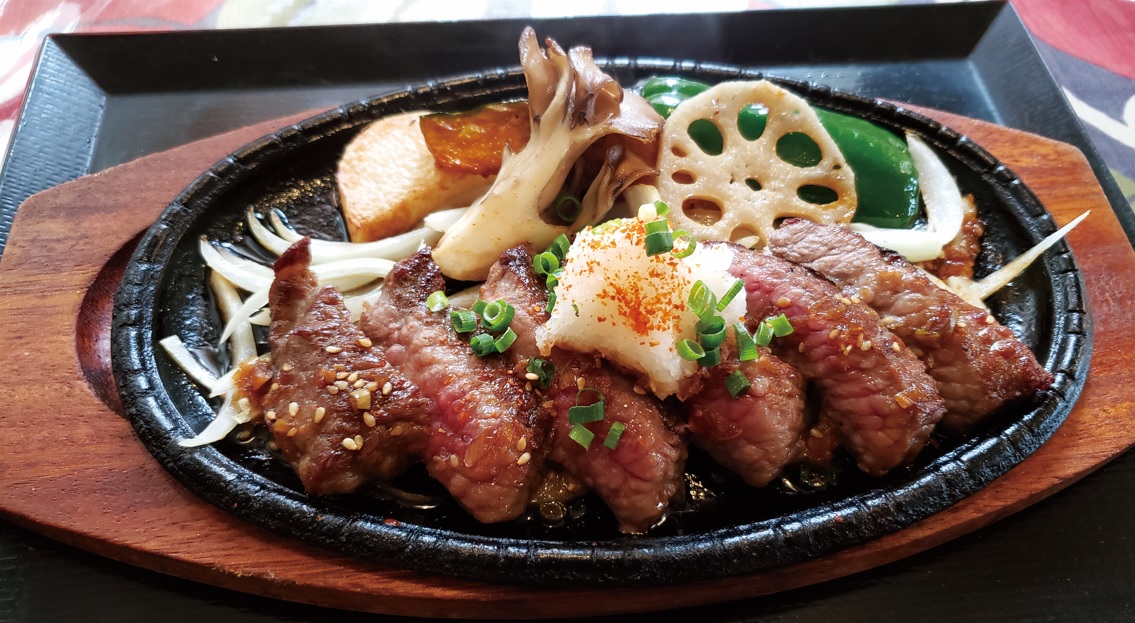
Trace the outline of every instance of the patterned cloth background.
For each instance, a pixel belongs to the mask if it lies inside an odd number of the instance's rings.
[[[833,6],[925,3],[929,0],[572,0],[334,0],[0,0],[0,154],[5,153],[40,42],[46,34],[66,32],[148,31],[421,21],[524,17],[732,11]],[[1135,210],[1135,51],[1135,0],[1012,0],[1015,7],[1037,40],[1041,53],[1125,195]]]

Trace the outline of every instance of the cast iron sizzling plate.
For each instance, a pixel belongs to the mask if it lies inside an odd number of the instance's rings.
[[[586,498],[569,506],[569,519],[554,525],[532,515],[506,524],[484,525],[472,520],[421,474],[412,473],[395,484],[423,495],[420,505],[394,500],[388,488],[375,487],[347,496],[320,498],[306,496],[292,472],[262,448],[230,438],[211,446],[187,449],[177,443],[203,429],[213,416],[213,407],[155,344],[175,332],[192,348],[216,344],[220,327],[207,292],[205,267],[196,250],[199,237],[241,243],[245,208],[283,209],[299,229],[330,236],[340,235],[333,173],[342,146],[365,124],[383,116],[416,109],[460,110],[493,101],[526,97],[521,71],[499,70],[420,87],[346,105],[257,140],[214,165],[171,203],[137,246],[116,297],[112,344],[113,366],[122,401],[143,444],[183,484],[218,507],[277,532],[368,559],[426,572],[513,583],[562,586],[567,583],[639,585],[715,579],[798,563],[891,533],[948,507],[1008,471],[1046,441],[1069,413],[1087,377],[1092,335],[1082,277],[1063,241],[989,303],[997,316],[1026,342],[1056,379],[1051,389],[996,415],[968,440],[934,439],[914,465],[877,480],[846,469],[836,486],[810,493],[793,492],[781,485],[752,490],[693,450],[687,472],[687,495],[662,525],[645,536],[621,536],[603,503]],[[973,142],[938,123],[885,102],[853,96],[810,83],[772,79],[818,105],[867,118],[899,133],[912,130],[936,147],[966,193],[973,193],[988,228],[977,272],[988,273],[1056,229],[1050,215],[1014,174]],[[651,75],[678,74],[709,82],[765,77],[753,71],[716,65],[625,59],[600,64],[626,86]]]

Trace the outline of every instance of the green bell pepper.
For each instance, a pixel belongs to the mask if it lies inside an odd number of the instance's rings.
[[[820,108],[814,107],[820,121],[837,145],[854,173],[858,204],[853,220],[881,227],[894,228],[911,228],[919,216],[919,190],[917,174],[905,142],[889,131],[860,118]],[[641,93],[660,115],[667,118],[679,104],[709,88],[706,84],[678,77],[654,77],[642,84]],[[819,148],[811,138],[801,133],[791,133],[778,140],[776,148],[778,156],[788,162],[802,166],[811,166],[820,160]],[[743,110],[738,118],[738,130],[746,140],[755,140],[763,134],[767,121],[767,108],[755,103]],[[724,144],[720,132],[712,122],[693,123],[688,130],[691,138],[707,153],[714,155],[721,153]],[[800,190],[801,198],[814,203],[825,203],[831,200],[831,190],[823,187],[808,187]]]

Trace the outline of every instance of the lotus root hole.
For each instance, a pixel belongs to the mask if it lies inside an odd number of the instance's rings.
[[[767,124],[768,107],[761,103],[752,103],[739,111],[737,119],[737,125],[738,133],[747,141],[755,141],[763,135]]]
[[[808,135],[802,132],[791,132],[780,137],[776,143],[776,153],[779,158],[790,165],[800,168],[814,167],[822,161],[822,151],[818,144]]]
[[[701,151],[710,156],[717,156],[722,154],[724,150],[724,139],[721,130],[713,121],[703,118],[691,122],[687,129],[687,133]]]
[[[722,219],[724,212],[723,208],[715,200],[698,197],[686,198],[682,205],[683,213],[692,220],[704,226],[710,226],[715,224]]]
[[[744,181],[747,187],[754,191],[759,191],[763,188],[760,183],[757,179],[753,178],[748,178]]]
[[[758,245],[761,241],[761,236],[756,230],[748,226],[741,226],[734,229],[729,236],[730,242],[751,248]]]
[[[808,203],[816,205],[827,205],[833,203],[839,199],[839,193],[832,189],[824,186],[816,185],[805,185],[798,188],[797,195],[800,199]]]
[[[671,153],[678,158],[684,158],[688,156],[688,152],[679,146],[674,144],[671,148]]]
[[[688,171],[676,171],[670,175],[675,183],[684,185],[693,184],[697,179],[695,175]]]

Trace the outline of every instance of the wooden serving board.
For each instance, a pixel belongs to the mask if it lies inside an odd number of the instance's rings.
[[[1090,374],[1081,398],[1063,426],[1034,455],[978,493],[905,530],[836,554],[784,569],[709,582],[652,588],[582,589],[540,589],[475,582],[390,568],[308,546],[232,517],[185,490],[148,454],[121,413],[110,369],[109,331],[113,294],[135,241],[167,204],[202,171],[243,144],[309,115],[271,121],[187,145],[70,182],[32,197],[19,209],[0,266],[0,508],[5,519],[60,541],[131,564],[201,582],[282,599],[360,611],[442,617],[530,617],[581,616],[673,608],[767,594],[855,573],[919,552],[986,525],[1064,488],[1135,444],[1135,421],[1129,353],[1134,352],[1135,255],[1082,153],[1070,145],[946,113],[918,110],[968,135],[1017,172],[1062,225],[1088,209],[1093,214],[1068,237],[1086,280],[1097,336]]]

